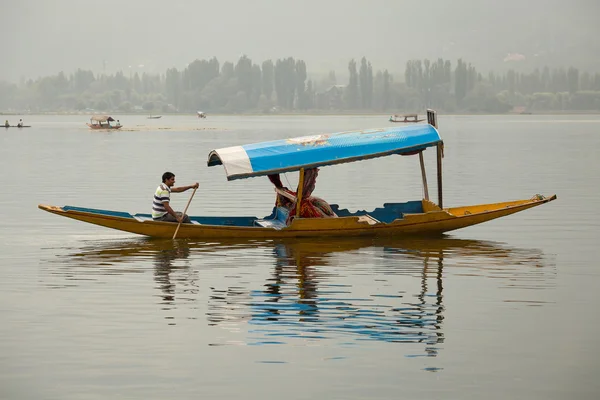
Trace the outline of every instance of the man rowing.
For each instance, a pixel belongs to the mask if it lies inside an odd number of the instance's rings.
[[[152,217],[154,221],[176,222],[191,223],[189,216],[180,212],[175,212],[170,205],[170,196],[171,192],[184,192],[192,188],[196,189],[200,186],[198,182],[192,185],[179,187],[174,187],[175,181],[175,175],[170,172],[165,172],[162,176],[162,183],[157,188],[154,195],[152,207]]]

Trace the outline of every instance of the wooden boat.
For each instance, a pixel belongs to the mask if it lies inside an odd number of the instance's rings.
[[[418,114],[409,114],[397,115],[398,114],[391,116],[389,120],[390,122],[407,123],[416,123],[424,121],[426,119],[420,119],[418,118]]]
[[[205,113],[201,111],[197,111],[197,117],[200,118],[204,118],[204,119],[206,118],[206,114]]]
[[[191,216],[192,224],[181,224],[178,234],[179,238],[213,239],[218,238],[255,238],[270,239],[296,237],[405,236],[434,236],[516,213],[555,200],[557,195],[548,196],[536,195],[528,199],[488,204],[443,208],[442,173],[443,142],[437,129],[437,118],[434,110],[428,110],[428,124],[317,135],[219,149],[209,152],[207,166],[224,165],[228,181],[266,175],[275,185],[277,204],[270,215],[263,218],[252,216]],[[311,196],[320,167],[398,154],[419,156],[425,199],[400,203],[387,203],[371,211],[352,212],[335,204],[329,205],[321,199]],[[177,227],[175,223],[153,221],[150,215],[68,206],[61,207],[41,204],[40,209],[59,215],[110,228],[152,237],[171,238]],[[430,200],[425,170],[423,151],[432,147],[437,150],[437,204]],[[279,173],[299,171],[299,183],[296,192],[283,187],[279,178]]]
[[[159,116],[149,116],[146,118],[151,119],[159,119],[163,116],[157,115]]]
[[[1,127],[6,128],[28,128],[32,126],[24,125],[20,126],[16,125],[12,126],[14,125],[5,126],[7,125],[1,125]]]
[[[123,127],[117,119],[117,125],[110,125],[110,122],[116,121],[111,116],[105,115],[95,115],[90,118],[90,123],[85,123],[90,129],[99,130],[106,130],[119,129]]]

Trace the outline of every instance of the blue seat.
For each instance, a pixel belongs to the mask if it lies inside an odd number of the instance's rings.
[[[423,213],[422,202],[420,201],[410,201],[403,203],[385,203],[382,207],[376,208],[372,211],[368,212],[365,210],[359,210],[353,213],[352,213],[347,209],[340,209],[338,204],[332,204],[331,206],[334,212],[340,217],[368,215],[373,218],[381,222],[390,223],[397,219],[402,218],[405,213]]]
[[[288,208],[280,207],[274,207],[272,214],[262,219],[258,219],[254,221],[255,225],[262,227],[266,227],[275,229],[280,230],[286,227],[287,225],[286,223],[289,212]]]

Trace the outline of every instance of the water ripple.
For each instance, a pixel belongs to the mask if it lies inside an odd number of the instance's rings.
[[[72,288],[79,285],[102,284],[117,276],[152,275],[154,298],[169,325],[176,326],[182,319],[202,321],[202,314],[208,326],[217,327],[244,339],[216,336],[211,341],[210,346],[233,345],[280,346],[301,341],[306,344],[325,340],[350,345],[370,341],[424,344],[423,352],[411,356],[436,356],[444,343],[444,312],[444,281],[453,277],[470,276],[491,279],[502,289],[545,289],[554,285],[555,266],[540,250],[512,248],[502,243],[444,238],[426,240],[354,239],[263,241],[218,241],[204,242],[136,239],[87,241],[79,246],[52,249],[57,255],[43,263],[44,283],[53,289]],[[502,301],[538,305],[545,303],[540,299],[517,299],[511,296]],[[96,290],[111,292],[104,284]]]

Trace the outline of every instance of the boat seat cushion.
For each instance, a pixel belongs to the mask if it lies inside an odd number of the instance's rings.
[[[255,220],[255,224],[262,227],[268,228],[272,228],[277,230],[281,230],[287,226],[285,223],[278,220],[259,219],[261,220]]]
[[[410,201],[403,203],[385,203],[383,207],[375,208],[373,211],[359,210],[355,212],[351,212],[347,209],[340,209],[338,204],[331,204],[331,207],[336,214],[340,217],[369,215],[372,218],[380,222],[386,223],[390,223],[397,219],[402,218],[406,214],[423,213],[422,201]]]
[[[153,219],[152,217],[137,215],[132,216],[138,221],[141,222],[149,221],[153,221]]]
[[[365,215],[358,216],[358,222],[370,224],[368,225],[374,225],[378,223],[380,223],[380,221],[374,218],[368,214],[363,214]]]
[[[254,221],[255,225],[271,228],[279,230],[284,228],[288,225],[286,223],[289,212],[288,208],[282,207],[275,207],[273,213],[269,216],[262,219],[258,219]]]
[[[154,221],[152,217],[148,216],[140,215],[133,215],[133,218],[140,222]],[[192,220],[191,219],[191,223],[197,225],[201,225],[198,221]]]

